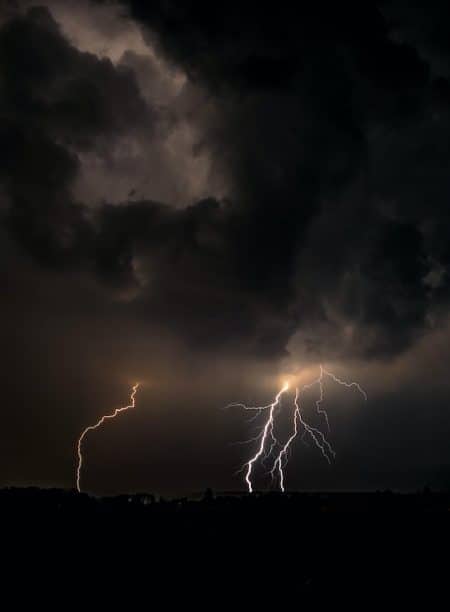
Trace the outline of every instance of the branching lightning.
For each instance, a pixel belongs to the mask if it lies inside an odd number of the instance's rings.
[[[251,477],[253,466],[260,456],[263,455],[267,438],[270,436],[271,442],[270,453],[277,442],[273,432],[274,422],[274,415],[275,409],[279,403],[282,395],[288,388],[288,384],[286,383],[276,396],[275,401],[269,406],[269,416],[263,429],[260,438],[260,445],[256,454],[246,464],[247,469],[245,477],[250,493],[253,491]]]
[[[77,449],[78,461],[76,475],[76,484],[78,492],[81,492],[80,482],[81,478],[81,471],[83,463],[82,443],[88,432],[99,428],[106,420],[113,419],[120,413],[136,407],[135,406],[135,397],[139,386],[139,382],[133,385],[130,397],[130,401],[129,405],[115,409],[113,413],[102,416],[95,424],[87,427],[82,432],[77,443]]]
[[[300,433],[302,441],[308,436],[326,460],[330,465],[336,454],[324,433],[319,429],[310,425],[304,416],[300,399],[302,394],[317,385],[319,392],[319,397],[315,402],[316,412],[324,420],[328,433],[331,432],[328,414],[323,407],[324,397],[324,376],[328,377],[336,383],[350,389],[356,389],[367,401],[367,394],[357,382],[347,382],[340,379],[320,365],[320,374],[316,380],[295,389],[295,397],[293,401],[293,412],[292,419],[293,429],[291,434],[284,445],[280,443],[275,434],[275,413],[277,408],[281,406],[282,396],[290,389],[287,381],[280,390],[271,404],[253,407],[240,403],[229,404],[229,407],[239,407],[247,411],[255,411],[255,419],[264,412],[268,415],[259,434],[247,441],[249,443],[258,441],[259,445],[255,453],[242,467],[239,472],[245,471],[245,479],[249,493],[254,491],[252,475],[255,464],[260,460],[262,464],[274,455],[275,448],[279,449],[273,460],[272,467],[269,472],[274,480],[277,474],[281,491],[285,492],[285,477],[284,470],[288,462],[290,447]]]
[[[350,383],[343,381],[330,372],[325,370],[322,371],[337,383],[348,388],[356,388],[359,392],[364,398],[367,402],[367,395],[366,393],[357,382],[350,382]]]
[[[305,434],[309,434],[314,443],[319,450],[326,461],[330,464],[332,458],[334,459],[336,454],[322,432],[318,429],[308,424],[303,417],[299,403],[300,390],[296,388],[294,403],[295,407],[293,417],[294,429],[293,433],[281,450],[275,460],[271,472],[273,477],[277,468],[279,475],[280,487],[283,492],[285,491],[284,484],[283,460],[287,460],[287,454],[290,446],[298,434],[298,423],[303,427]]]
[[[254,440],[259,440],[259,447],[255,455],[243,466],[242,470],[246,470],[245,479],[250,493],[253,492],[253,487],[251,477],[254,463],[263,455],[263,459],[267,458],[269,454],[264,455],[267,440],[270,436],[271,441],[270,452],[271,453],[277,442],[273,432],[274,422],[274,415],[276,407],[280,404],[280,398],[289,388],[288,383],[285,383],[281,390],[277,394],[274,401],[270,404],[263,406],[255,407],[247,406],[241,403],[230,404],[226,407],[240,407],[245,410],[261,412],[268,410],[269,415],[261,432]]]

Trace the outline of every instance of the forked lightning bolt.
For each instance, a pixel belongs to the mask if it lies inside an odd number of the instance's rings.
[[[260,444],[257,452],[247,463],[245,467],[247,468],[245,478],[248,486],[249,492],[253,492],[253,488],[251,478],[252,471],[254,463],[264,454],[265,447],[267,438],[270,436],[272,443],[269,452],[271,453],[277,442],[273,432],[274,422],[274,415],[275,409],[279,404],[281,396],[288,389],[288,385],[286,382],[283,387],[276,396],[276,397],[273,403],[260,409],[269,409],[269,416],[267,420],[260,436]]]
[[[318,429],[311,426],[304,420],[299,404],[299,397],[301,392],[297,387],[294,402],[295,410],[294,408],[293,419],[294,429],[293,433],[281,450],[275,460],[271,472],[273,477],[277,468],[279,475],[280,487],[283,492],[285,491],[284,484],[283,460],[287,460],[287,454],[291,444],[298,434],[298,423],[304,428],[304,432],[309,434],[316,446],[320,451],[322,455],[329,464],[331,463],[331,458],[334,458],[336,454],[322,432]]]
[[[319,389],[319,398],[315,401],[317,413],[321,415],[324,419],[327,427],[328,432],[331,432],[330,428],[328,415],[326,411],[321,407],[324,398],[323,381],[324,368],[320,364],[320,374],[318,378],[312,382],[303,386],[301,391],[307,390],[318,384]]]
[[[293,405],[293,431],[283,446],[274,434],[275,414],[276,408],[280,406],[282,395],[288,390],[289,386],[286,382],[276,396],[274,402],[268,405],[252,407],[238,402],[228,406],[240,407],[248,411],[257,411],[255,416],[268,411],[268,416],[259,434],[247,442],[258,441],[259,445],[255,454],[242,467],[240,471],[245,471],[245,479],[249,493],[253,492],[252,472],[255,465],[261,458],[261,464],[264,465],[264,461],[271,457],[275,448],[280,449],[274,459],[270,473],[273,479],[278,474],[279,483],[281,491],[285,492],[285,482],[284,469],[288,461],[288,455],[291,445],[301,431],[303,437],[308,436],[321,453],[325,460],[329,463],[335,458],[335,453],[331,445],[321,430],[310,425],[305,419],[300,402],[301,394],[317,385],[319,390],[319,396],[315,403],[317,413],[324,419],[328,432],[330,432],[330,428],[328,414],[322,406],[324,399],[324,376],[328,376],[331,380],[347,388],[355,388],[367,401],[367,395],[357,382],[347,382],[340,379],[332,373],[326,370],[320,364],[320,373],[317,379],[296,389]],[[270,438],[270,445],[266,444]]]
[[[130,404],[126,406],[115,409],[113,413],[102,416],[95,424],[87,427],[82,432],[77,443],[77,450],[78,460],[76,476],[76,484],[78,492],[81,492],[80,482],[81,478],[81,471],[83,463],[82,443],[88,432],[99,428],[106,420],[113,419],[120,413],[136,407],[135,406],[135,397],[140,383],[136,383],[132,388],[130,396]]]

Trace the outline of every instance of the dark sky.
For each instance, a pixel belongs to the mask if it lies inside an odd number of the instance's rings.
[[[0,485],[74,486],[76,440],[83,428],[127,401],[131,383],[142,381],[136,408],[86,440],[83,488],[100,494],[139,489],[174,495],[202,489],[245,489],[242,476],[234,473],[256,447],[230,444],[255,434],[240,411],[220,409],[230,402],[269,403],[286,375],[305,383],[316,378],[320,362],[346,380],[358,380],[370,396],[365,404],[357,394],[328,384],[326,390],[336,461],[329,467],[312,448],[297,444],[286,472],[289,488],[319,489],[450,486],[449,322],[450,278],[450,55],[448,2],[421,3],[408,0],[354,2],[268,3],[181,1],[4,1],[0,10],[0,196],[2,407]],[[286,413],[280,414],[280,438],[290,433]],[[314,395],[306,412],[314,418]]]

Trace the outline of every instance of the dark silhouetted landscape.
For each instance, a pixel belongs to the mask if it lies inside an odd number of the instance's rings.
[[[200,580],[204,585],[198,589],[206,595],[211,587],[224,590],[224,601],[251,594],[254,588],[256,598],[271,584],[283,589],[279,597],[296,594],[300,601],[316,602],[317,606],[373,601],[389,597],[393,601],[414,602],[419,595],[437,596],[447,584],[449,529],[450,493],[425,490],[415,493],[401,494],[390,491],[361,493],[296,493],[217,494],[210,490],[195,498],[163,499],[146,493],[98,498],[68,490],[27,488],[21,489],[11,488],[0,491],[0,505],[3,523],[14,538],[17,532],[40,541],[52,554],[53,560],[79,562],[84,581],[98,575],[107,580],[119,581],[121,591],[128,589],[142,595],[147,585],[167,581],[177,602],[185,597],[184,591],[178,591],[178,585]],[[112,596],[109,587],[104,597]]]

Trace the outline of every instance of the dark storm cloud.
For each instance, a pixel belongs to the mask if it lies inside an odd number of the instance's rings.
[[[221,112],[211,121],[203,120],[203,144],[226,169],[233,185],[233,201],[238,210],[229,253],[240,262],[236,277],[257,302],[266,300],[287,321],[283,341],[299,326],[310,328],[311,348],[323,347],[323,351],[377,355],[401,351],[426,329],[428,314],[439,304],[424,280],[436,264],[447,266],[446,239],[449,225],[446,204],[448,197],[448,81],[434,74],[432,66],[413,37],[395,38],[395,29],[420,30],[422,12],[414,7],[409,13],[404,3],[321,2],[294,7],[287,3],[277,10],[262,2],[257,10],[234,3],[181,2],[150,3],[129,0],[122,2],[142,25],[149,40],[216,99]],[[445,38],[432,34],[444,15],[438,10],[429,20],[428,39],[443,45]],[[353,326],[351,342],[340,330]]]
[[[446,0],[436,0],[428,5],[416,0],[385,0],[381,3],[381,8],[389,23],[395,39],[403,40],[416,47],[423,56],[429,60],[432,67],[437,73],[443,73],[448,76],[450,68],[450,45],[448,35],[448,24],[450,17],[450,8]]]
[[[39,129],[49,138],[73,146],[78,150],[92,147],[96,139],[131,129],[144,129],[153,119],[139,93],[133,72],[120,66],[116,67],[109,60],[100,60],[94,55],[80,52],[69,44],[46,8],[37,7],[30,10],[27,15],[13,19],[3,26],[1,36],[2,116],[25,127]]]
[[[295,330],[308,328],[307,346],[313,353],[379,355],[403,350],[425,329],[428,313],[435,304],[425,281],[434,264],[448,265],[444,238],[449,227],[444,204],[447,195],[448,81],[434,77],[427,62],[412,43],[393,40],[388,20],[373,3],[318,3],[275,11],[261,4],[256,13],[234,3],[148,2],[123,1],[150,41],[198,87],[206,91],[216,111],[212,114],[198,112],[192,119],[202,136],[198,148],[207,152],[229,180],[229,199],[221,203],[212,197],[179,210],[154,202],[125,202],[119,206],[105,204],[93,211],[73,199],[72,186],[80,170],[79,152],[105,149],[117,134],[153,128],[160,118],[143,100],[132,71],[71,47],[46,9],[35,9],[4,24],[0,33],[2,88],[2,175],[10,203],[5,222],[19,241],[42,262],[80,267],[111,287],[135,290],[129,312],[162,324],[201,347],[235,343],[270,356],[282,353]]]
[[[58,265],[85,257],[85,243],[92,231],[87,221],[83,206],[72,200],[70,189],[79,171],[78,152],[107,146],[111,138],[124,130],[144,129],[152,124],[154,117],[141,98],[132,72],[116,68],[107,60],[100,61],[93,55],[79,52],[67,43],[46,8],[30,9],[26,16],[13,18],[3,26],[0,32],[0,72],[2,97],[0,102],[1,132],[2,143],[0,173],[11,203],[6,219],[7,224],[18,239],[39,259]]]
[[[135,262],[144,257],[143,273],[149,275],[151,288],[148,294],[143,288],[136,309],[169,324],[176,332],[207,344],[220,343],[228,338],[247,337],[261,345],[265,352],[282,349],[288,336],[282,329],[288,326],[269,304],[259,303],[245,287],[250,272],[240,274],[241,256],[250,247],[245,243],[250,232],[240,229],[243,220],[250,226],[253,221],[251,217],[243,218],[229,207],[208,199],[181,211],[152,202],[130,203],[115,207],[106,204],[93,212],[72,199],[71,187],[79,171],[77,152],[101,146],[122,129],[134,129],[153,118],[140,97],[131,72],[117,70],[108,62],[79,52],[68,44],[46,9],[36,9],[5,24],[0,34],[0,44],[3,59],[3,153],[2,174],[10,201],[5,221],[15,237],[40,261],[55,266],[87,269],[112,286],[132,287],[140,282],[135,273]],[[31,52],[30,58],[22,53],[23,46]],[[146,258],[152,259],[146,268]]]

